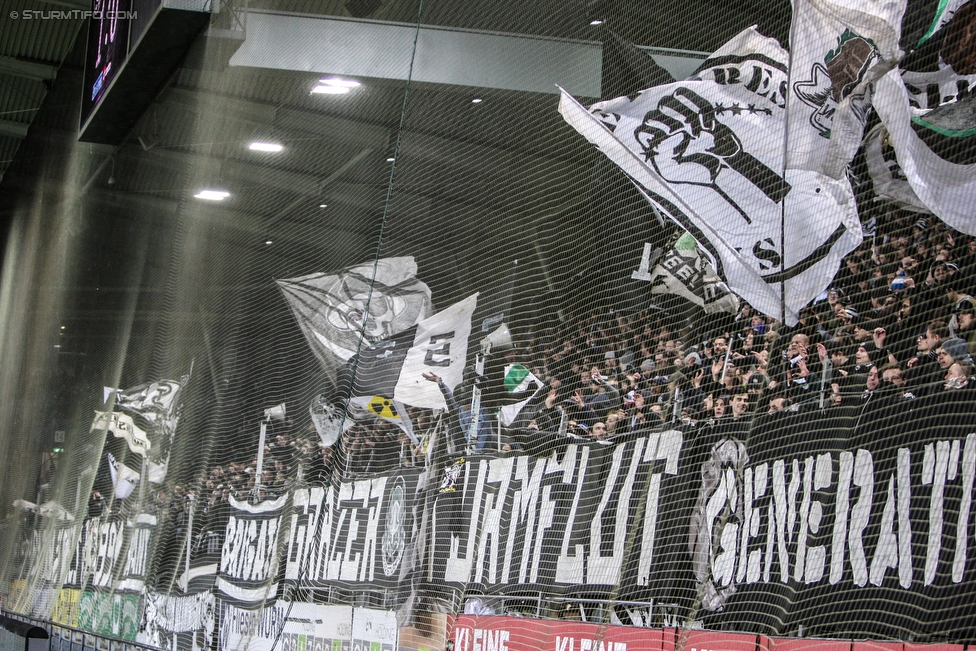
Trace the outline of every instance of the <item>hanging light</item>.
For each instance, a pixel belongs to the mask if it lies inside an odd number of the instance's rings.
[[[277,153],[283,151],[283,145],[277,143],[256,141],[249,144],[249,149],[253,151],[272,153]]]
[[[222,201],[230,196],[229,192],[221,190],[207,189],[203,189],[193,196],[196,198],[211,201]]]
[[[337,78],[319,79],[319,85],[315,86],[311,92],[315,94],[342,95],[347,94],[354,88],[361,86],[360,82],[353,80],[349,80]]]

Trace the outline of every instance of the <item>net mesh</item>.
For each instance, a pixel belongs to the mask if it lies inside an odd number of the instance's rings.
[[[5,610],[55,621],[67,640],[78,630],[167,649],[454,648],[459,651],[729,648],[812,646],[973,642],[974,533],[974,261],[971,28],[976,2],[913,2],[903,6],[821,0],[745,4],[388,1],[308,2],[271,0],[223,7],[119,146],[77,142],[85,38],[79,38],[1,186],[9,225],[3,266],[0,454],[4,464],[1,591]]]

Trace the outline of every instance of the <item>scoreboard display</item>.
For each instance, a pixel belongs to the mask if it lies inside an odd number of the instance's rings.
[[[131,28],[130,12],[132,0],[95,0],[89,25],[86,60],[84,93],[82,107],[82,125],[86,122],[103,97],[125,62],[129,49],[129,39]]]
[[[188,54],[194,42],[209,25],[212,10],[219,5],[219,0],[94,0],[88,30],[79,140],[114,145],[121,144],[145,110],[154,100],[172,74]],[[238,43],[243,40],[243,34],[236,35]]]

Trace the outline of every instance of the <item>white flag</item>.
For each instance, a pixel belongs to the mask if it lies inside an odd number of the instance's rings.
[[[437,384],[423,379],[423,372],[435,372],[449,388],[454,389],[463,380],[463,370],[466,362],[468,341],[471,330],[471,317],[477,306],[477,293],[420,322],[417,327],[413,345],[407,352],[395,388],[393,397],[404,404],[420,408],[439,409],[447,408],[446,402]]]
[[[129,497],[138,484],[140,478],[140,474],[121,463],[110,453],[107,453],[107,457],[112,483],[114,487],[114,491],[116,499],[125,499]]]
[[[104,429],[112,433],[114,437],[124,439],[132,452],[145,456],[151,448],[151,444],[146,432],[136,425],[131,416],[120,412],[96,412],[90,431]]]
[[[890,139],[883,125],[879,124],[866,135],[864,143],[865,160],[875,196],[892,202],[898,207],[913,212],[931,214],[930,210],[924,205],[915,193],[897,161],[894,149],[890,144]]]
[[[430,289],[416,278],[417,266],[413,257],[382,258],[375,263],[365,263],[337,273],[318,273],[277,282],[316,356],[331,377],[341,365],[355,355],[360,349],[404,331],[429,315],[432,310]]]
[[[787,167],[822,172],[833,178],[841,178],[858,149],[869,109],[871,84],[895,65],[901,55],[898,44],[906,0],[794,0],[791,36],[792,49],[788,122]]]
[[[938,4],[935,15],[928,28],[915,45],[919,49],[902,63],[903,69],[891,70],[875,84],[874,106],[890,136],[901,169],[915,194],[923,205],[952,228],[968,234],[976,234],[976,217],[972,208],[976,201],[976,101],[971,89],[976,82],[972,40],[973,23],[976,19],[976,0],[947,0]]]
[[[596,104],[588,111],[563,91],[559,109],[569,123],[633,178],[648,199],[703,245],[717,271],[733,291],[763,313],[780,316],[790,325],[797,321],[797,312],[830,285],[842,258],[863,240],[852,191],[846,178],[834,179],[810,170],[785,168],[784,147],[788,55],[775,40],[764,37],[751,28],[740,33],[703,64],[700,72],[690,79],[645,90],[636,99],[622,98]]]
[[[976,235],[976,214],[973,210],[976,198],[976,130],[946,128],[935,123],[930,112],[924,116],[914,115],[908,104],[908,95],[898,70],[892,70],[876,84],[875,107],[891,137],[902,170],[915,193],[925,206],[952,228],[971,235]]]
[[[717,275],[713,267],[699,253],[697,244],[690,234],[685,233],[675,243],[671,250],[664,254],[649,275],[652,294],[672,294],[680,296],[701,307],[709,314],[725,312],[736,314],[739,309],[739,299]]]
[[[347,404],[347,410],[350,416],[358,420],[364,417],[370,417],[382,419],[395,425],[403,431],[415,445],[420,446],[420,442],[415,435],[412,422],[405,406],[398,401],[380,396],[373,396],[369,397],[356,397],[350,398]]]

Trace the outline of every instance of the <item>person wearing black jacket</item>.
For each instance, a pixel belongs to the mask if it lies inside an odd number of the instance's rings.
[[[461,453],[465,448],[465,433],[460,423],[460,409],[451,390],[436,373],[430,372],[421,374],[427,380],[436,383],[442,394],[448,407],[448,411],[447,438],[454,453]]]
[[[918,336],[917,345],[917,355],[907,362],[908,369],[906,378],[909,389],[917,396],[929,394],[938,388],[934,386],[939,383],[944,373],[940,368],[937,362],[937,351],[943,341],[948,339],[949,333],[948,328],[945,322],[936,320],[929,323],[924,336]]]

